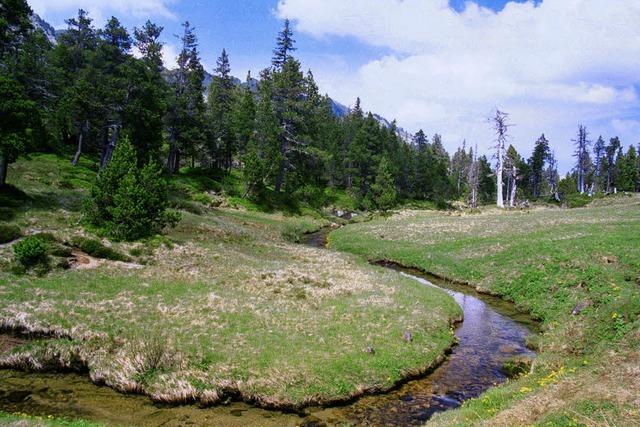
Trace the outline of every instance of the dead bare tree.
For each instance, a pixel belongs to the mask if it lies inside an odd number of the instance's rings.
[[[478,196],[480,177],[480,170],[479,163],[477,158],[477,154],[478,150],[476,145],[475,150],[472,150],[472,160],[468,170],[468,181],[470,189],[469,203],[472,208],[477,208],[478,204]]]
[[[504,209],[503,182],[504,158],[505,146],[508,135],[508,128],[512,126],[508,122],[508,114],[499,110],[496,110],[496,115],[492,120],[494,125],[494,129],[496,133],[496,147],[495,145],[496,152],[495,156],[497,160],[496,171],[497,195],[497,206]]]

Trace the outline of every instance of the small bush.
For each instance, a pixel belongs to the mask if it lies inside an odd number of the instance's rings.
[[[20,228],[15,225],[0,225],[0,244],[8,243],[15,240],[20,237],[21,233]]]
[[[9,208],[5,207],[0,207],[0,221],[8,221],[12,220],[15,216],[15,214],[13,210]]]
[[[111,237],[120,240],[135,240],[152,235],[169,226],[174,226],[180,219],[180,215],[176,211],[167,211],[168,203],[167,185],[161,174],[161,168],[152,162],[138,170],[135,151],[129,140],[125,138],[117,144],[112,158],[108,165],[100,174],[91,192],[91,197],[85,205],[85,218],[93,225],[98,227]]]
[[[198,203],[189,200],[181,199],[176,199],[171,202],[171,206],[173,209],[185,211],[191,213],[195,215],[204,215],[205,211],[202,205]]]
[[[29,199],[28,195],[21,190],[11,185],[5,185],[0,188],[0,206],[13,207],[19,207],[23,205],[25,201]]]
[[[579,194],[575,193],[577,194],[572,194],[568,195],[565,199],[565,205],[569,208],[576,208],[583,207],[589,204],[592,200],[592,198],[585,194]]]
[[[31,267],[40,264],[47,264],[47,244],[38,237],[36,236],[29,236],[14,245],[14,253],[17,261],[25,267]]]
[[[130,259],[125,255],[115,250],[104,245],[99,240],[76,236],[72,240],[72,245],[91,256],[96,258],[127,262]]]
[[[516,378],[531,371],[532,364],[532,360],[529,358],[520,356],[516,356],[505,361],[503,365],[501,370],[507,377],[512,378]]]
[[[290,223],[286,223],[283,228],[281,232],[281,237],[285,240],[292,243],[300,243],[301,240],[304,234],[310,233],[316,230],[316,228],[313,224],[309,223],[301,222],[294,222]]]

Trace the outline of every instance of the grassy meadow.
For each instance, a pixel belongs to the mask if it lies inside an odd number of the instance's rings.
[[[620,195],[594,201],[589,207],[570,210],[548,207],[509,211],[486,208],[475,214],[467,213],[406,210],[387,218],[348,226],[330,234],[330,247],[360,255],[369,260],[390,260],[447,278],[471,284],[480,290],[502,296],[542,321],[544,331],[530,343],[540,351],[531,373],[490,390],[479,398],[465,402],[461,409],[439,414],[428,425],[479,425],[502,426],[524,425],[563,426],[601,425],[612,426],[640,425],[640,196]]]
[[[134,243],[114,243],[95,235],[81,226],[81,205],[95,176],[95,165],[86,159],[73,169],[66,158],[42,154],[12,164],[8,182],[20,191],[2,195],[1,222],[18,226],[23,235],[41,234],[58,249],[50,255],[51,272],[15,272],[11,243],[0,245],[0,325],[7,330],[47,335],[0,355],[0,367],[40,371],[65,369],[86,370],[94,382],[107,385],[119,391],[147,394],[156,402],[215,404],[234,397],[269,407],[297,408],[314,403],[342,400],[370,391],[384,389],[439,362],[454,340],[451,322],[462,314],[449,295],[369,264],[360,257],[293,244],[301,233],[315,230],[329,222],[318,215],[263,213],[226,195],[225,188],[212,188],[206,179],[198,175],[180,174],[172,188],[173,205],[182,212],[182,222],[167,234]],[[410,343],[403,341],[403,331],[412,331],[415,340]],[[80,238],[98,240],[92,246],[78,244]],[[94,257],[81,250],[91,246]]]

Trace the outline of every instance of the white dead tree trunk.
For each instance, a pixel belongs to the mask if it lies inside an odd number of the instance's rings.
[[[517,190],[517,167],[514,162],[511,168],[511,190],[509,204],[510,207],[515,207],[516,194]]]
[[[478,204],[479,178],[480,173],[479,168],[479,163],[477,159],[477,143],[474,152],[473,150],[472,161],[469,169],[468,176],[468,180],[470,188],[470,198],[469,200],[471,208],[477,208]]]
[[[503,182],[504,158],[505,146],[509,124],[508,123],[508,114],[497,110],[494,119],[493,117],[494,127],[497,136],[496,143],[496,157],[497,161],[496,170],[497,198],[497,206],[504,209]]]

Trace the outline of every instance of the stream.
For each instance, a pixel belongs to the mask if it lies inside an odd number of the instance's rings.
[[[476,397],[489,388],[507,380],[501,369],[505,360],[515,356],[535,357],[535,353],[525,347],[525,338],[536,330],[536,323],[529,317],[517,311],[513,305],[498,298],[478,293],[470,286],[458,285],[433,278],[418,271],[387,264],[386,266],[427,286],[435,286],[448,292],[464,310],[464,320],[456,329],[458,344],[444,363],[431,374],[423,378],[411,381],[387,393],[363,397],[347,405],[324,408],[308,408],[302,413],[298,414],[260,409],[240,402],[233,402],[211,408],[201,408],[195,405],[167,407],[155,404],[145,397],[120,394],[106,387],[93,385],[86,375],[27,373],[0,369],[0,411],[45,416],[51,415],[71,419],[81,418],[112,425],[153,426],[213,425],[228,426],[255,426],[392,425],[421,425],[435,413],[460,406],[464,400]],[[329,228],[305,237],[303,244],[324,248]],[[0,351],[10,349],[12,344],[19,344],[15,337],[0,334]]]

